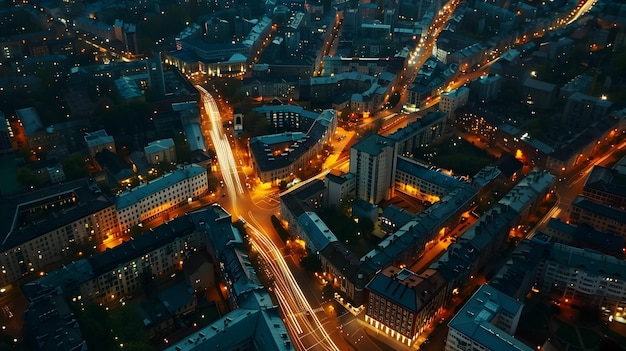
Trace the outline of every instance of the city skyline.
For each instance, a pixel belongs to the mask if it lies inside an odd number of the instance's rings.
[[[471,346],[489,350],[566,348],[615,349],[626,337],[623,314],[624,234],[624,100],[625,5],[618,1],[478,2],[315,0],[276,1],[140,2],[43,0],[34,2],[6,2],[1,5],[0,140],[2,230],[0,290],[2,346],[20,350],[224,349],[329,350],[392,349],[464,350]],[[567,329],[579,337],[567,338]]]

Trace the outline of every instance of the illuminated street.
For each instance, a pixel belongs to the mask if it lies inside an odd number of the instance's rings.
[[[210,138],[216,150],[219,170],[222,176],[227,197],[220,200],[238,218],[245,219],[252,247],[259,253],[271,274],[274,282],[272,288],[284,315],[284,320],[298,350],[339,350],[345,341],[334,329],[325,329],[326,323],[322,323],[310,301],[305,296],[300,285],[295,279],[280,249],[282,242],[270,234],[272,230],[268,217],[277,212],[279,203],[279,194],[272,188],[257,187],[252,191],[246,192],[241,184],[240,171],[235,160],[228,137],[223,130],[223,122],[215,100],[203,87],[196,87],[202,93],[203,103],[206,114],[203,118],[203,131],[206,137]],[[407,88],[411,84],[420,68],[431,55],[437,37],[456,8],[458,1],[454,0],[444,6],[429,28],[427,35],[421,39],[416,49],[407,58],[403,72],[396,84],[403,96]],[[441,238],[432,243],[432,247],[428,252],[416,265],[422,268],[442,253],[451,242],[450,238]],[[463,85],[467,80],[483,75],[497,58],[492,59],[477,70],[469,71],[446,88],[446,90]],[[339,158],[333,155],[324,166],[321,173],[311,179],[322,179],[330,169],[347,166],[347,157]],[[450,234],[457,236],[465,229],[469,227],[470,223],[465,223]],[[390,130],[394,130],[405,123],[392,123]],[[291,191],[307,183],[305,180],[285,192]],[[428,103],[432,107],[439,99],[434,99]],[[380,118],[392,118],[393,116],[381,114]],[[338,156],[342,150],[335,150]],[[577,12],[578,17],[583,12]],[[559,211],[557,206],[553,211]]]
[[[206,114],[202,121],[203,132],[205,133],[205,138],[207,137],[206,133],[208,133],[216,152],[218,162],[229,199],[233,209],[237,208],[237,196],[243,194],[244,190],[238,175],[237,165],[234,159],[233,153],[229,143],[227,135],[224,134],[222,128],[222,122],[218,107],[214,99],[205,89],[198,85],[196,87],[202,94],[204,109]]]
[[[331,350],[339,350],[325,330],[292,274],[281,252],[270,238],[260,230],[250,224],[246,224],[249,230],[251,245],[260,255],[274,278],[275,284],[273,290],[285,317],[286,326],[290,330],[292,338],[300,350],[318,349]],[[208,118],[208,123],[203,123],[203,132],[208,132],[217,154],[218,162],[228,196],[230,206],[226,206],[236,217],[241,218],[245,217],[248,223],[256,221],[252,214],[258,210],[249,197],[246,195],[240,179],[234,156],[226,135],[222,132],[222,121],[215,100],[204,88],[197,86],[198,90],[202,93],[206,116],[203,116],[203,122]],[[275,210],[278,206],[277,200],[271,210]],[[243,205],[238,200],[243,200]],[[270,218],[268,214],[265,218]]]

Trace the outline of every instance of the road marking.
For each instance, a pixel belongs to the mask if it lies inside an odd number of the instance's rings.
[[[324,311],[324,308],[320,306],[320,307],[317,308],[312,310],[315,314],[316,313]]]

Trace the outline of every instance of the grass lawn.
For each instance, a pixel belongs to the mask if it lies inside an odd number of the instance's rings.
[[[585,348],[594,348],[598,346],[600,341],[599,337],[596,332],[590,329],[585,328],[581,328],[580,327],[579,332],[582,338],[584,345]]]
[[[452,170],[454,174],[463,175],[474,175],[483,167],[493,162],[494,158],[485,151],[465,140],[454,137],[449,142],[441,143],[429,148],[416,150],[416,156],[439,167]]]
[[[556,334],[559,339],[573,347],[580,347],[579,340],[576,331],[572,326],[562,323],[561,323],[559,328],[557,329]]]

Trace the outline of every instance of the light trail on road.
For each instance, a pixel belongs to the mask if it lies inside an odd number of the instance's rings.
[[[294,339],[298,339],[298,343],[302,346],[302,350],[319,349],[339,351],[339,349],[329,336],[310,305],[292,274],[282,254],[274,244],[267,236],[248,222],[246,226],[249,230],[251,245],[263,259],[274,276],[274,292],[285,315],[287,323]],[[254,221],[251,210],[248,214],[251,220]],[[313,338],[312,343],[307,339],[308,335]]]
[[[237,194],[243,194],[244,190],[239,177],[237,167],[227,135],[222,133],[222,122],[218,107],[213,97],[201,85],[196,85],[196,89],[202,93],[202,101],[210,124],[208,132],[215,149],[219,165],[226,188],[233,208],[237,208],[236,204]]]
[[[268,236],[248,223],[246,227],[250,235],[250,242],[253,249],[257,251],[266,264],[274,279],[274,292],[285,317],[285,323],[292,336],[295,344],[300,350],[320,349],[331,351],[340,351],[321,324],[292,274],[280,251]],[[214,99],[202,86],[196,85],[196,89],[202,94],[202,100],[208,120],[203,120],[203,132],[208,133],[215,149],[226,190],[230,197],[232,208],[236,216],[238,209],[236,201],[238,196],[244,193],[239,176],[237,167],[228,138],[222,131],[222,122],[217,105]],[[252,211],[248,211],[249,218],[253,218]],[[211,125],[204,125],[206,121]]]

